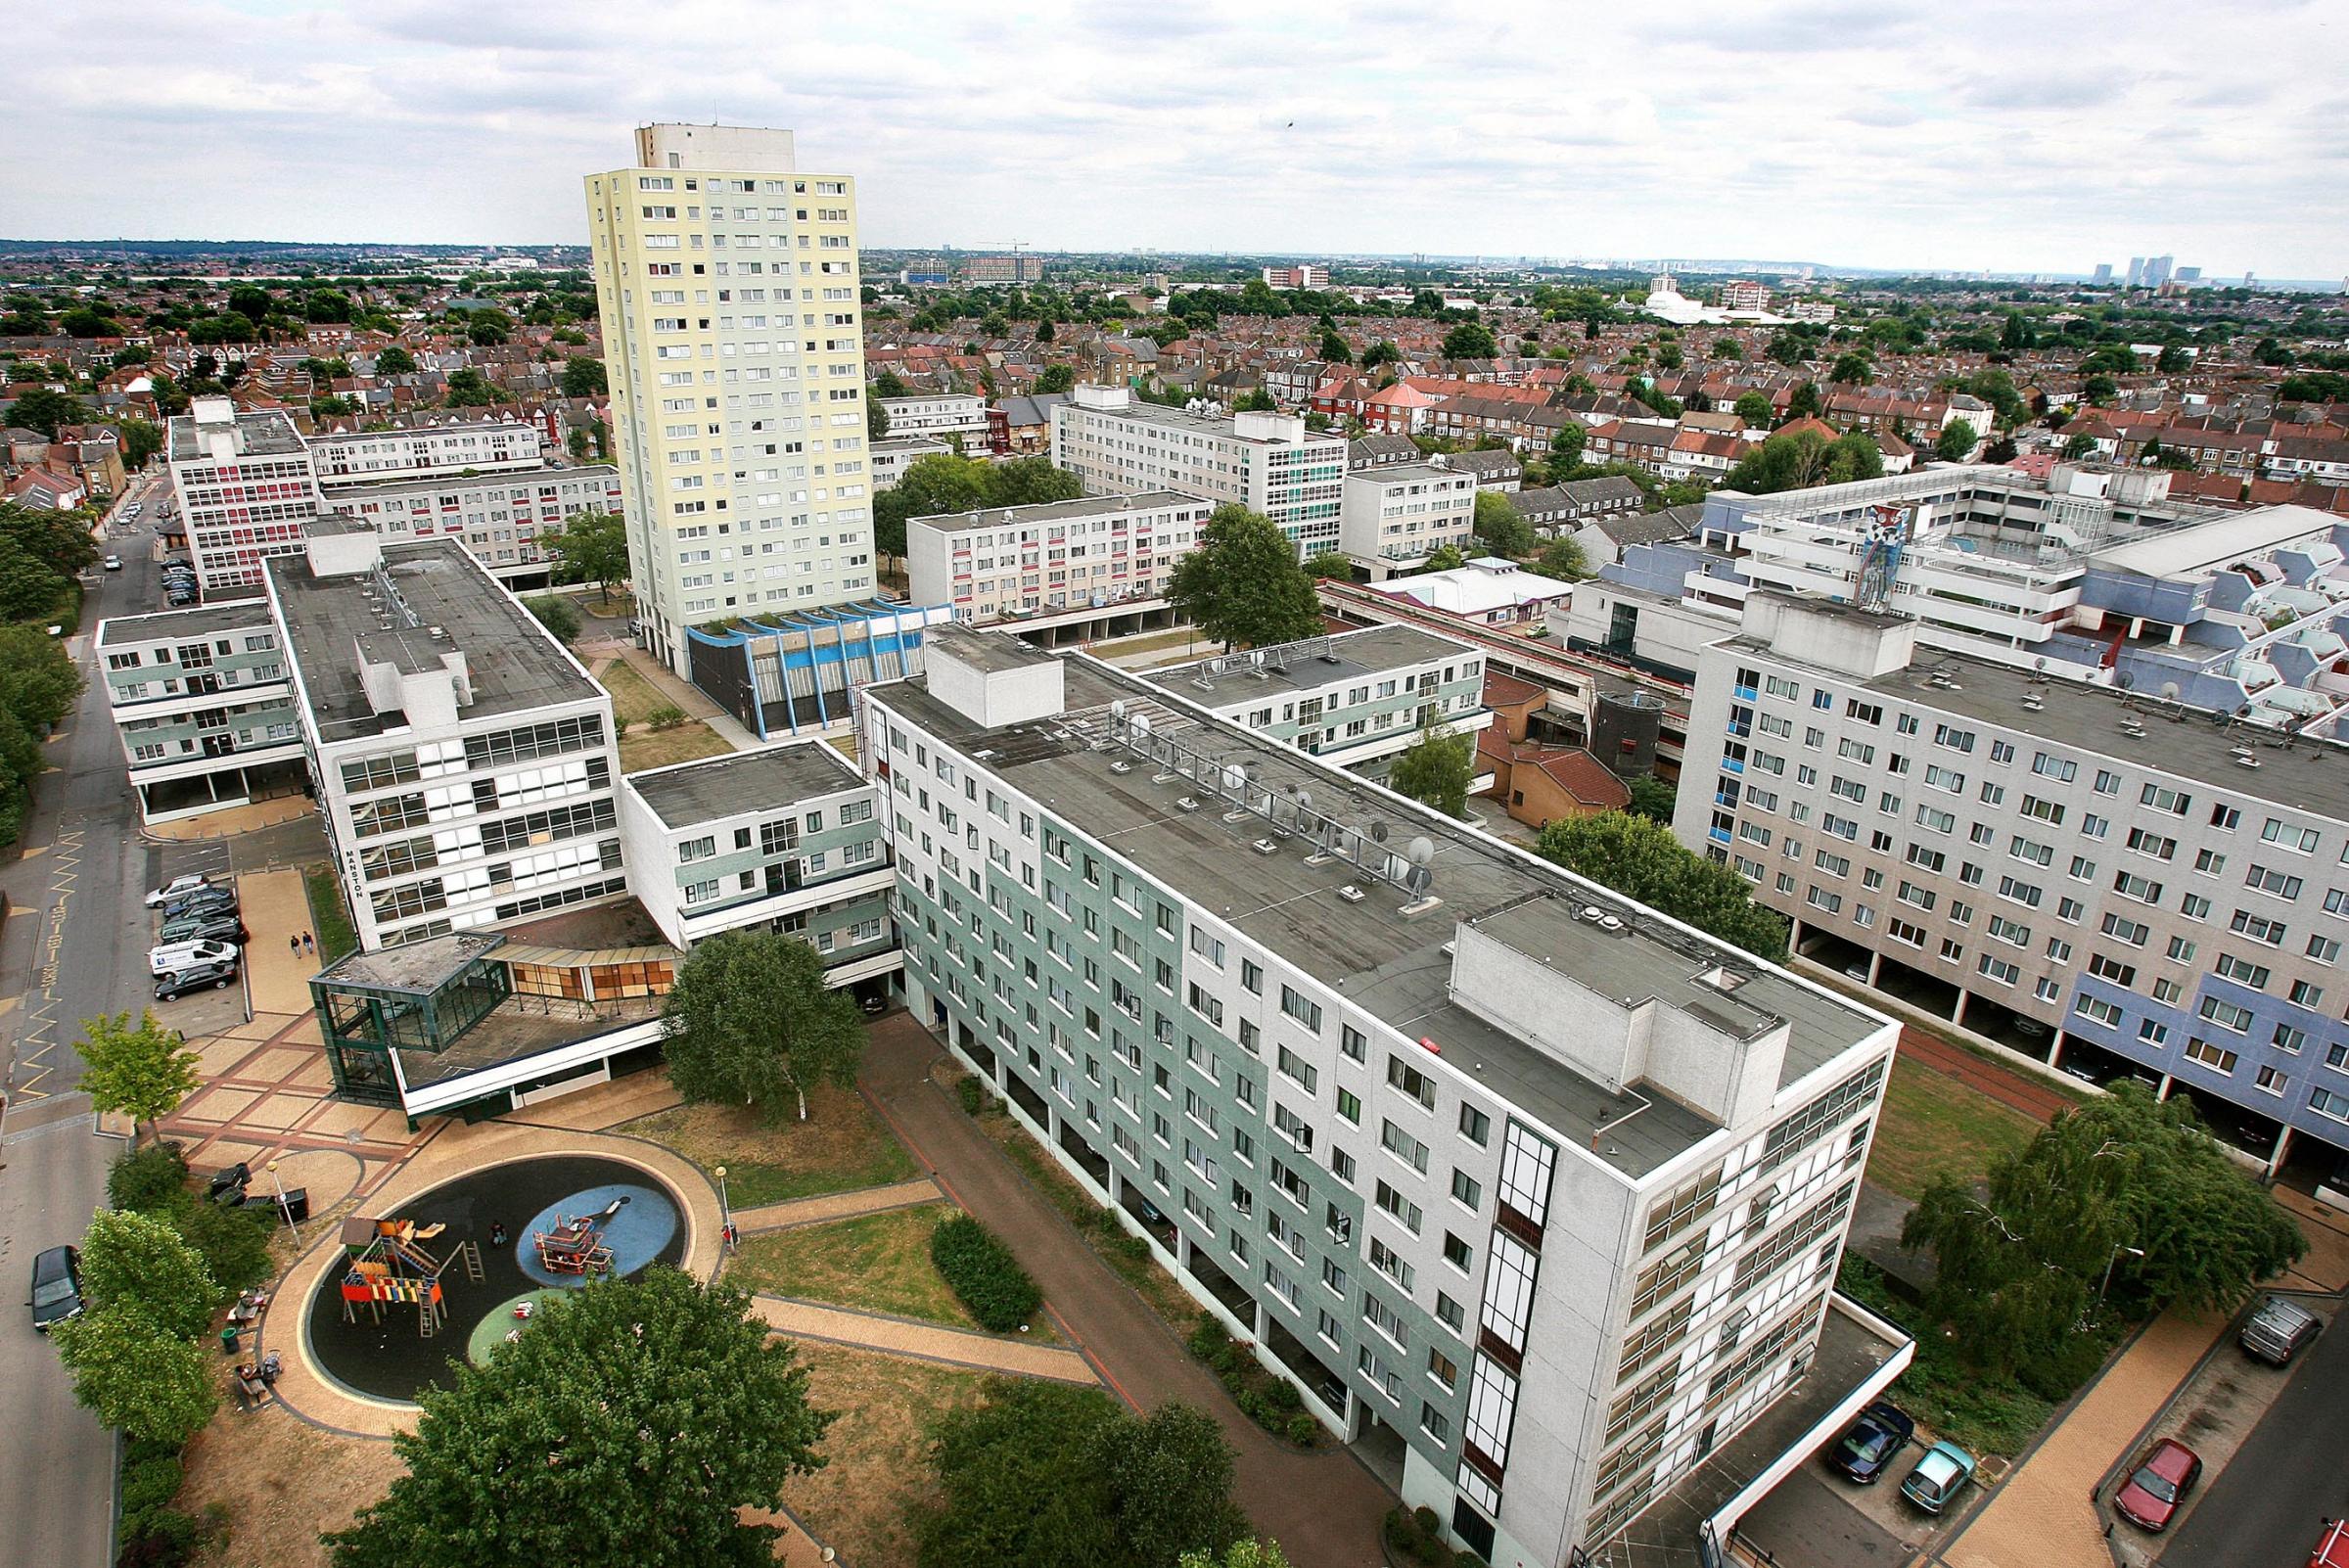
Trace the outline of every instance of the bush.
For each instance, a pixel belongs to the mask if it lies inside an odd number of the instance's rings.
[[[1186,1347],[1192,1355],[1212,1365],[1218,1365],[1220,1357],[1232,1345],[1231,1337],[1220,1320],[1210,1314],[1202,1314],[1186,1341]]]
[[[1013,1256],[980,1222],[967,1215],[958,1215],[941,1223],[931,1234],[931,1258],[944,1279],[982,1326],[993,1332],[1008,1332],[1028,1322],[1040,1305],[1040,1292]]]
[[[578,611],[570,599],[549,594],[536,596],[523,601],[526,608],[561,642],[570,643],[578,637],[581,623]]]
[[[267,1249],[277,1212],[273,1191],[261,1202],[230,1210],[186,1194],[169,1217],[184,1239],[203,1256],[213,1280],[227,1293],[237,1293],[264,1282],[275,1270]]]
[[[688,721],[689,715],[680,708],[673,705],[667,705],[648,712],[644,720],[651,729],[666,730],[681,726]]]
[[[207,1542],[209,1534],[205,1522],[189,1514],[169,1508],[158,1508],[135,1521],[125,1514],[122,1549],[116,1560],[118,1568],[182,1568]]]
[[[176,1453],[166,1452],[145,1458],[126,1461],[121,1478],[121,1505],[126,1516],[150,1511],[169,1503],[178,1493],[182,1480],[182,1464]]]
[[[956,1091],[958,1100],[965,1113],[975,1118],[982,1112],[985,1102],[985,1091],[980,1080],[974,1077],[967,1077],[957,1081]]]
[[[1319,1438],[1322,1430],[1319,1422],[1312,1415],[1302,1410],[1298,1410],[1287,1418],[1282,1434],[1291,1444],[1301,1448],[1313,1446]]]
[[[109,1205],[115,1209],[146,1213],[169,1209],[186,1194],[187,1167],[184,1152],[178,1143],[165,1141],[130,1151],[116,1159],[110,1170],[107,1188]]]
[[[1451,1568],[1456,1562],[1477,1560],[1464,1554],[1456,1554],[1442,1538],[1439,1522],[1432,1509],[1423,1506],[1408,1513],[1399,1506],[1388,1513],[1384,1526],[1385,1540],[1395,1551],[1406,1559],[1433,1568]]]

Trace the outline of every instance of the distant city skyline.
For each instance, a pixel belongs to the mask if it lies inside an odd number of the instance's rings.
[[[622,9],[394,0],[361,9],[286,0],[196,0],[179,8],[97,0],[75,10],[76,31],[140,45],[25,74],[0,141],[0,229],[14,237],[583,244],[575,182],[638,121],[686,117],[796,129],[804,162],[858,175],[868,247],[986,249],[1018,238],[1037,250],[1411,254],[1441,235],[1448,251],[1496,256],[1786,255],[1873,270],[2082,274],[2142,254],[2191,255],[2207,279],[2339,279],[2349,261],[2331,214],[2349,195],[2349,172],[2324,132],[2344,103],[2321,72],[2275,72],[2274,58],[2326,59],[2339,43],[2321,6],[2259,1],[2218,12],[2161,0],[2067,20],[2099,40],[2095,52],[2040,48],[2044,11],[1999,0],[1960,13],[1812,0],[1760,13],[1725,4],[1577,18],[1568,50],[1552,14],[1534,7],[1455,24],[1375,0],[1341,17],[1074,0],[956,21],[885,4],[841,11],[745,0],[680,0],[652,29]]]

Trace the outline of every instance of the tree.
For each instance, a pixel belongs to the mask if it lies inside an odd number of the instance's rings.
[[[566,361],[561,380],[561,388],[565,397],[585,398],[605,393],[608,389],[608,374],[604,360],[588,355],[576,355]]]
[[[468,367],[450,373],[445,382],[444,401],[449,407],[493,406],[501,399],[499,394],[479,370]]]
[[[1634,814],[1668,825],[1673,819],[1677,804],[1677,791],[1674,786],[1652,776],[1631,779],[1628,785],[1632,798],[1629,810]]]
[[[187,1047],[179,1032],[166,1028],[147,1009],[134,1029],[128,1011],[82,1020],[83,1038],[74,1044],[85,1065],[79,1083],[97,1112],[126,1114],[133,1122],[134,1143],[141,1124],[150,1124],[168,1114],[202,1083],[197,1053]]]
[[[96,309],[84,306],[68,310],[60,317],[59,325],[66,334],[78,339],[120,336],[121,326],[115,318]]]
[[[2060,454],[2066,461],[2077,461],[2094,458],[2099,451],[2098,442],[2092,437],[2083,433],[2072,435],[2063,444]]]
[[[1465,817],[1467,793],[1475,773],[1475,746],[1470,737],[1433,723],[1423,727],[1417,739],[1396,759],[1389,771],[1389,786],[1398,792],[1456,819]]]
[[[265,289],[252,285],[242,285],[231,290],[226,306],[229,310],[257,326],[275,309],[274,300]]]
[[[194,1340],[203,1334],[224,1294],[201,1256],[164,1217],[108,1209],[96,1212],[79,1247],[83,1291],[94,1309],[127,1309],[175,1336]]]
[[[906,523],[909,518],[962,513],[986,504],[988,495],[985,464],[953,453],[932,453],[910,463],[894,487],[874,497],[875,546],[884,555],[902,557],[906,552]]]
[[[1232,407],[1234,412],[1275,412],[1277,406],[1268,392],[1260,387],[1244,391],[1233,400]]]
[[[117,427],[122,460],[127,468],[134,472],[140,469],[162,448],[163,433],[161,427],[150,421],[136,418],[126,418],[119,421]]]
[[[1039,344],[1052,342],[1056,336],[1052,320],[1047,316],[1039,319],[1035,335],[1035,342]]]
[[[1073,391],[1075,384],[1075,371],[1071,366],[1060,364],[1045,366],[1036,379],[1033,390],[1036,394],[1067,394]]]
[[[2014,438],[2003,436],[1988,442],[1982,454],[1982,461],[1994,464],[2008,464],[2014,461],[2018,453],[2018,448]]]
[[[1298,563],[1297,546],[1267,518],[1231,502],[1218,507],[1202,530],[1196,547],[1176,565],[1170,581],[1169,600],[1175,613],[1229,648],[1238,644],[1264,646],[1297,640],[1319,632],[1324,624],[1313,580]]]
[[[1569,581],[1578,580],[1589,575],[1587,554],[1579,541],[1570,534],[1561,533],[1544,543],[1529,569],[1539,575]]]
[[[1551,484],[1559,483],[1580,465],[1588,437],[1588,429],[1584,426],[1570,420],[1553,433],[1548,445]]]
[[[92,417],[92,410],[81,399],[46,387],[34,387],[18,395],[8,410],[7,421],[11,426],[34,431],[53,439],[61,426],[87,423]]]
[[[1341,551],[1329,550],[1315,555],[1304,562],[1304,570],[1309,576],[1315,578],[1334,578],[1341,581],[1353,580],[1355,567],[1352,559]]]
[[[1465,565],[1466,557],[1457,545],[1449,542],[1437,547],[1426,556],[1412,575],[1453,571]]]
[[[172,1333],[133,1308],[119,1307],[91,1311],[51,1330],[61,1360],[73,1375],[75,1399],[108,1426],[117,1427],[131,1437],[176,1450],[207,1422],[218,1400],[209,1361],[196,1341]]]
[[[1741,361],[1743,357],[1743,350],[1739,342],[1734,338],[1724,336],[1716,339],[1712,346],[1711,353],[1714,358],[1727,361]]]
[[[742,1509],[772,1507],[786,1480],[823,1465],[817,1446],[835,1416],[808,1404],[806,1370],[752,1311],[747,1294],[723,1282],[705,1288],[673,1269],[658,1266],[633,1278],[603,1280],[541,1305],[520,1338],[498,1347],[484,1366],[458,1364],[455,1386],[425,1391],[420,1420],[393,1441],[407,1471],[346,1530],[323,1536],[337,1568],[477,1568],[609,1561],[621,1542],[630,1562],[656,1568],[770,1564],[776,1529],[743,1520]]]
[[[679,966],[663,1009],[666,1053],[674,1087],[689,1100],[746,1103],[772,1119],[787,1096],[796,1100],[800,1120],[806,1119],[806,1089],[814,1083],[851,1084],[866,1038],[853,998],[824,986],[824,965],[810,944],[775,931],[742,929],[704,940]]]
[[[983,483],[983,504],[997,507],[1025,506],[1076,499],[1082,495],[1082,482],[1072,472],[1055,467],[1047,456],[1032,455],[991,464],[978,463]]]
[[[2118,388],[2114,378],[2108,374],[2098,373],[2087,377],[2082,381],[2081,392],[2083,399],[2090,403],[2101,403],[2109,401],[2117,395]]]
[[[1247,1538],[1232,1543],[1221,1556],[1205,1550],[1184,1552],[1177,1568],[1292,1568],[1275,1540]]]
[[[1544,827],[1537,846],[1539,853],[1566,868],[1767,960],[1781,961],[1786,952],[1787,925],[1782,917],[1753,902],[1747,883],[1736,872],[1680,846],[1667,825],[1623,811],[1609,811],[1589,816],[1552,821]]]
[[[1362,352],[1359,367],[1364,371],[1371,371],[1383,365],[1398,364],[1402,361],[1401,351],[1396,344],[1389,340],[1378,340]]]
[[[1981,438],[1971,423],[1959,418],[1945,427],[1935,441],[1934,453],[1941,460],[1954,463],[1964,462],[1971,456]]]
[[[866,401],[868,441],[877,442],[884,439],[890,435],[891,423],[889,412],[880,399],[869,397]]]
[[[326,288],[320,288],[307,291],[302,298],[302,315],[304,320],[311,323],[345,323],[350,321],[353,313],[352,302],[347,295],[338,290]]]
[[[2182,374],[2192,367],[2194,356],[2190,349],[2184,346],[2174,344],[2163,346],[2158,355],[2155,368],[2159,373],[2171,375]]]
[[[1497,357],[1497,344],[1490,328],[1479,322],[1463,322],[1452,327],[1447,334],[1442,346],[1443,355],[1449,359],[1485,358]]]
[[[1830,381],[1840,384],[1854,386],[1867,386],[1873,382],[1872,367],[1865,355],[1850,350],[1837,357],[1828,373]]]
[[[414,374],[418,367],[412,353],[401,346],[392,345],[381,349],[376,353],[374,373],[380,377],[401,376]]]
[[[0,500],[0,534],[13,540],[31,556],[60,576],[69,576],[96,564],[100,555],[84,518],[74,513],[32,508]]]
[[[1820,417],[1823,413],[1823,404],[1817,385],[1809,380],[1797,385],[1790,395],[1785,417],[1790,422],[1806,417]]]
[[[1350,345],[1334,328],[1325,328],[1321,334],[1318,349],[1319,356],[1325,363],[1341,365],[1352,365],[1354,357]]]
[[[569,516],[557,532],[539,534],[540,549],[555,562],[566,581],[596,581],[601,599],[608,602],[610,582],[627,576],[629,561],[624,522],[617,512],[585,511]]]
[[[579,612],[569,598],[552,594],[542,594],[524,600],[525,608],[561,642],[568,644],[576,639],[580,632],[581,623]]]
[[[1531,555],[1536,547],[1535,532],[1503,492],[1479,488],[1474,497],[1474,533],[1487,554],[1514,559]]]
[[[1727,473],[1722,487],[1759,494],[1880,477],[1882,470],[1881,452],[1865,433],[1850,432],[1830,441],[1815,431],[1781,432],[1772,435]]]

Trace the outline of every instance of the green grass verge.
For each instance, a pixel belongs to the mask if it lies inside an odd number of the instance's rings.
[[[1895,1061],[1867,1169],[1870,1180],[1914,1201],[1937,1175],[1949,1174],[1970,1181],[1983,1177],[1996,1154],[2021,1148],[2040,1129],[2032,1118],[1941,1072],[1901,1056]]]
[[[895,1314],[963,1329],[978,1327],[931,1259],[931,1234],[955,1212],[942,1204],[931,1204],[747,1238],[726,1269],[729,1276],[753,1290]]]
[[[315,939],[322,965],[330,965],[357,948],[355,931],[346,912],[339,883],[331,865],[315,865],[303,868],[302,875],[311,920],[311,932]]]

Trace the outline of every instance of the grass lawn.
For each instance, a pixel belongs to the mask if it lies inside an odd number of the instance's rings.
[[[621,738],[619,750],[623,773],[729,753],[733,748],[705,722],[695,720],[668,730],[625,734]]]
[[[1942,1073],[1902,1057],[1896,1058],[1866,1174],[1876,1184],[1914,1200],[1934,1176],[1946,1173],[1965,1178],[1980,1178],[1995,1154],[2023,1146],[2040,1129],[2037,1121]]]
[[[642,721],[658,709],[677,706],[622,659],[616,659],[597,678],[613,698],[617,722],[624,730],[628,725]]]
[[[856,1568],[913,1568],[915,1547],[907,1522],[908,1510],[931,1499],[934,1490],[924,1452],[927,1428],[946,1411],[980,1405],[990,1378],[982,1373],[828,1345],[803,1344],[799,1358],[810,1370],[809,1400],[816,1407],[840,1413],[819,1445],[829,1462],[814,1474],[791,1478],[783,1489],[782,1499],[815,1535]]]
[[[707,1170],[725,1164],[729,1204],[737,1211],[778,1202],[906,1180],[918,1174],[912,1160],[852,1090],[823,1084],[808,1095],[809,1119],[765,1123],[746,1107],[687,1104],[640,1118],[617,1130],[663,1144]]]
[[[322,965],[330,965],[356,948],[355,933],[345,906],[338,881],[331,866],[320,864],[302,868],[302,875],[312,923],[310,929],[316,940]]]
[[[941,1202],[745,1238],[726,1271],[735,1283],[756,1291],[899,1315],[974,1331],[978,1326],[932,1263],[928,1249],[932,1231],[955,1211]]]

